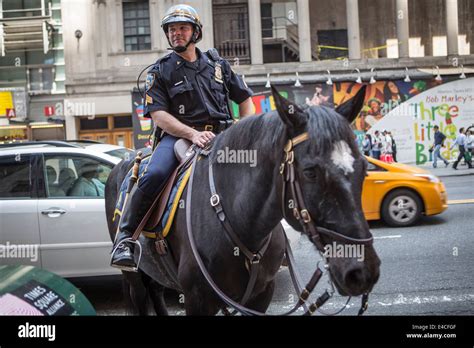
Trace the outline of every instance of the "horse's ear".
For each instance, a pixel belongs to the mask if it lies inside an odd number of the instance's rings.
[[[348,120],[349,124],[353,122],[359,114],[363,106],[365,99],[365,97],[367,86],[363,85],[354,97],[344,103],[340,105],[336,108],[336,112],[337,112]]]
[[[282,96],[281,95],[276,88],[272,84],[271,88],[275,103],[276,108],[280,117],[287,127],[296,130],[305,126],[307,119],[306,114],[299,106],[287,99]]]

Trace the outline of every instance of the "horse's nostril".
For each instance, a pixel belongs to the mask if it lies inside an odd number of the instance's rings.
[[[345,276],[345,283],[348,285],[356,286],[360,286],[364,284],[366,280],[363,272],[361,268],[355,268],[355,269],[348,271]]]

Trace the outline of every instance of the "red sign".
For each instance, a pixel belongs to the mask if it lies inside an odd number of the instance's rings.
[[[44,109],[44,115],[47,117],[53,116],[55,113],[55,108],[52,106],[45,106]]]
[[[7,108],[6,111],[6,116],[9,120],[10,118],[14,118],[16,117],[16,113],[14,108]]]

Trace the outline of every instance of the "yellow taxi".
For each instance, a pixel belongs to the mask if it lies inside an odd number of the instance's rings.
[[[389,164],[366,156],[368,163],[368,174],[364,182],[362,196],[362,204],[364,213],[367,220],[377,220],[381,219],[390,226],[403,227],[415,224],[422,214],[427,216],[439,214],[448,208],[446,190],[444,184],[434,175],[420,168],[398,163]]]

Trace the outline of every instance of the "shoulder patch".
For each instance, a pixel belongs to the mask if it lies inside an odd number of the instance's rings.
[[[156,78],[155,73],[148,72],[150,73],[147,74],[146,83],[146,92],[148,92],[154,86]]]
[[[153,104],[153,99],[150,95],[146,94],[146,105],[150,105]]]

